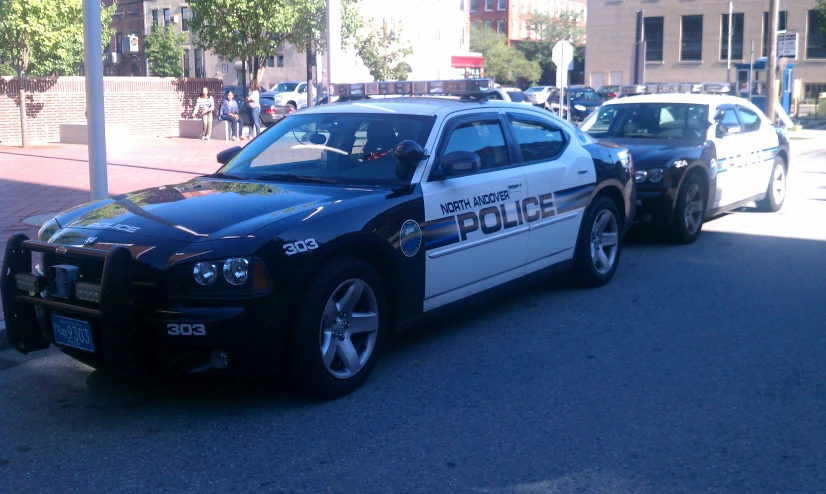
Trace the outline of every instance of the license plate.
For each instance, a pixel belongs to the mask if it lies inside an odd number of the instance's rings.
[[[57,315],[52,315],[52,322],[55,340],[57,344],[68,346],[89,352],[95,352],[90,325],[88,322]]]

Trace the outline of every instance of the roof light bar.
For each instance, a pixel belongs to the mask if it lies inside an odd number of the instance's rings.
[[[343,83],[330,85],[329,94],[333,96],[355,96],[388,95],[415,96],[450,94],[454,95],[475,94],[491,91],[494,87],[494,81],[490,79],[461,79],[457,80],[406,81],[369,82],[365,83]]]
[[[623,95],[646,94],[679,93],[727,94],[732,92],[731,83],[675,83],[673,84],[658,84],[626,85],[621,87],[619,92]]]

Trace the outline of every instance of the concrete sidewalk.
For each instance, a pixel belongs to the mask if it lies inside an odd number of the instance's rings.
[[[19,231],[34,239],[40,226],[23,223],[26,219],[42,215],[47,220],[54,213],[90,201],[88,151],[86,145],[50,144],[23,149],[16,147],[0,147],[0,254],[4,251],[9,236]],[[107,150],[109,194],[113,195],[149,187],[183,182],[195,176],[215,172],[220,166],[215,159],[216,153],[227,148],[248,142],[205,141],[193,139],[169,138],[141,138],[121,142]],[[0,322],[5,318],[0,304]]]

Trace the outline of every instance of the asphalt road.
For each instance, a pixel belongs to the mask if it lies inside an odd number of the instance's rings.
[[[269,491],[274,492],[623,492],[646,493],[711,492],[826,493],[826,332],[824,328],[826,277],[826,152],[800,147],[790,185],[791,197],[780,214],[771,215],[745,210],[711,221],[696,245],[676,247],[649,236],[634,236],[627,245],[616,277],[608,286],[592,291],[571,290],[557,281],[542,282],[398,339],[389,347],[364,389],[334,402],[314,403],[279,389],[239,389],[206,381],[137,387],[125,385],[53,351],[24,362],[9,350],[0,354],[0,491],[151,492]]]

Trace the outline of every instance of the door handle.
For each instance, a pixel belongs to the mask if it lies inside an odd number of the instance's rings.
[[[513,190],[513,191],[521,189],[522,185],[521,181],[514,180],[510,182],[509,181],[508,188],[509,190]]]
[[[580,169],[578,172],[579,175],[587,175],[588,173],[588,169],[586,168],[582,168],[584,169]]]

